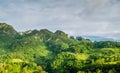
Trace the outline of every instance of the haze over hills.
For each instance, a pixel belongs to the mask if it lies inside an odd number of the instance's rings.
[[[99,36],[93,36],[87,35],[82,37],[85,37],[83,38],[89,39],[93,41],[118,41],[120,40],[115,40],[112,38],[103,37]]]

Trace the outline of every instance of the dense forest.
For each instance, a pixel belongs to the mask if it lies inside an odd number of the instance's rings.
[[[97,41],[92,42],[91,40],[83,38],[84,37],[79,36],[77,37],[69,36],[65,33],[59,30],[55,31],[57,32],[52,32],[46,29],[38,30],[30,30],[23,32],[17,32],[12,26],[5,23],[0,23],[0,73],[119,73],[120,71],[120,42],[112,41],[101,41],[97,42]]]

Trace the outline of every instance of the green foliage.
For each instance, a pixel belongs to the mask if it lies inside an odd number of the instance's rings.
[[[119,73],[120,71],[120,42],[108,41],[93,42],[88,39],[84,39],[83,37],[78,37],[74,38],[73,36],[69,37],[68,36],[67,34],[59,30],[58,30],[54,33],[46,29],[38,30],[31,30],[24,32],[18,33],[12,26],[8,25],[5,23],[0,23],[0,73]]]
[[[94,44],[94,48],[120,48],[120,42],[107,41],[102,41],[100,42],[95,42]]]
[[[0,68],[0,72],[3,73],[35,73],[33,72],[38,73],[39,73],[43,71],[46,72],[43,70],[39,70],[41,69],[37,68],[41,66],[31,65],[33,64],[28,64],[24,65],[24,63],[14,63],[4,64],[6,63],[2,64],[1,62],[1,66],[4,66]]]

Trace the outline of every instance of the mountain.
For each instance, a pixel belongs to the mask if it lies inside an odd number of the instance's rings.
[[[47,29],[36,30],[30,30],[23,32],[17,32],[12,26],[5,23],[0,23],[0,73],[97,73],[101,72],[106,73],[119,73],[120,67],[120,42],[112,41],[99,41],[95,42],[90,40],[83,37],[78,36],[76,38],[72,36],[70,37],[64,32],[60,30],[55,31],[57,32],[52,32]],[[99,37],[93,36],[87,36],[91,39],[96,40],[106,40],[106,38]]]
[[[83,36],[84,38],[89,39],[93,41],[116,41],[114,39],[105,37],[97,36],[90,36],[86,35],[88,36]]]
[[[17,34],[17,32],[12,26],[5,23],[0,23],[0,34],[5,34],[11,36],[13,36]]]
[[[5,23],[0,23],[0,43],[4,44],[4,47],[6,45],[7,47],[9,43],[10,44],[12,41],[16,40],[15,39],[18,35],[18,33],[12,26]]]

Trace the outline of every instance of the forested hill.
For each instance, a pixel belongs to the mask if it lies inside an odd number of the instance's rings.
[[[92,41],[88,39],[84,39],[84,38],[79,36],[77,37],[70,36],[70,37],[65,33],[63,31],[57,30],[56,32],[52,32],[46,29],[36,30],[30,30],[23,32],[17,32],[12,26],[5,23],[0,23],[0,73],[86,73],[84,72],[88,73],[92,72],[97,73],[119,73],[120,71],[120,42],[108,41],[92,42]]]

